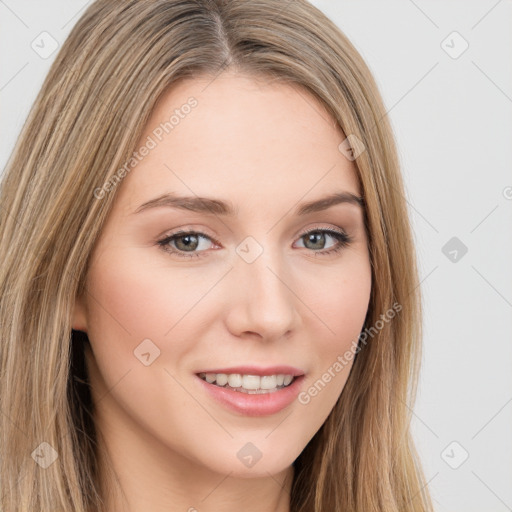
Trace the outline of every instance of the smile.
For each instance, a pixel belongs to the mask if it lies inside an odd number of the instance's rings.
[[[213,384],[219,387],[226,388],[248,394],[263,394],[275,392],[288,386],[293,382],[295,376],[288,374],[279,374],[262,376],[246,374],[205,373],[199,373],[199,377],[210,384]]]

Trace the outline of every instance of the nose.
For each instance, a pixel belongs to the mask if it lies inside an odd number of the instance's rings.
[[[259,336],[262,340],[273,341],[289,335],[293,331],[298,328],[301,320],[297,308],[300,301],[293,291],[292,273],[286,270],[282,256],[277,251],[272,252],[266,247],[260,256],[250,264],[241,257],[235,257],[234,269],[230,272],[230,294],[229,309],[226,320],[227,326],[231,333],[240,337],[246,336],[250,333]]]

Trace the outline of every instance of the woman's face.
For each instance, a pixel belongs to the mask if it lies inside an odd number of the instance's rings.
[[[87,332],[93,352],[86,352],[98,425],[127,463],[130,458],[162,468],[179,465],[243,477],[265,476],[288,469],[323,423],[340,396],[353,363],[346,351],[353,352],[369,306],[371,273],[362,207],[356,201],[320,202],[333,194],[361,196],[354,163],[337,148],[346,138],[313,95],[286,84],[265,85],[245,76],[225,73],[216,78],[185,80],[174,86],[157,104],[136,149],[137,166],[131,167],[117,187],[114,206],[92,254],[85,295],[76,300],[73,328]],[[219,387],[227,382],[235,387],[266,389],[256,394]],[[290,386],[275,390],[291,378],[295,377]]]

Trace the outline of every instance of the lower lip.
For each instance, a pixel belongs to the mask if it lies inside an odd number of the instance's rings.
[[[207,393],[217,401],[231,410],[247,416],[263,416],[275,414],[287,407],[297,398],[304,379],[304,375],[299,376],[288,386],[272,392],[261,394],[250,394],[210,384],[196,375],[197,379],[200,381]]]

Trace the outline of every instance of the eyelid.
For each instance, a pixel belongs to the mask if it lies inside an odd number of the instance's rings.
[[[156,237],[155,242],[159,241],[163,238],[168,238],[180,234],[187,234],[192,232],[206,236],[218,245],[221,245],[217,239],[217,235],[212,235],[208,233],[208,230],[202,227],[195,227],[192,225],[186,225],[185,227],[179,228],[176,231],[168,230]],[[335,231],[345,236],[349,237],[348,232],[339,226],[331,225],[327,227],[325,223],[314,223],[313,226],[306,228],[302,228],[293,235],[294,239],[297,239],[313,231],[320,230],[330,230]]]
[[[183,227],[177,228],[174,230],[167,230],[155,237],[154,241],[157,242],[175,235],[182,234],[197,233],[205,236],[209,238],[214,242],[220,245],[217,239],[217,235],[210,234],[211,230],[202,226],[186,225]]]
[[[348,235],[347,231],[337,226],[329,225],[331,226],[326,226],[325,223],[316,223],[312,227],[304,228],[300,230],[296,233],[295,238],[299,238],[312,231],[321,230],[330,230],[335,231],[343,235],[349,236]]]

